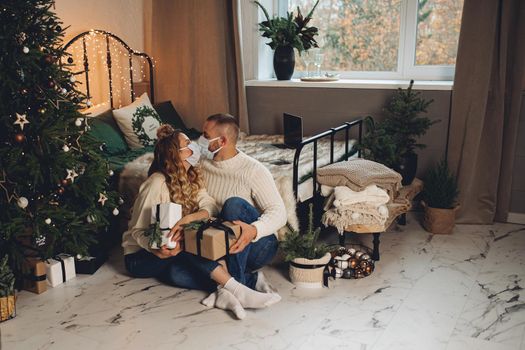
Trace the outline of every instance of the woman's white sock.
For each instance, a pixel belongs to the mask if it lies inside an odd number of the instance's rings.
[[[273,293],[277,291],[270,285],[262,271],[258,271],[257,274],[257,281],[255,287],[256,290],[263,293]]]
[[[215,304],[217,297],[217,291],[210,293],[206,298],[201,301],[201,305],[202,304],[208,307],[213,307]]]
[[[213,294],[216,294],[215,307],[220,308],[226,310],[230,310],[234,313],[237,318],[241,320],[246,317],[246,313],[244,309],[239,301],[231,292],[224,288],[220,288]]]
[[[232,277],[228,281],[224,286],[224,288],[231,292],[239,301],[244,308],[263,308],[274,304],[280,301],[281,297],[275,293],[262,293],[251,289],[242,284],[237,281]]]

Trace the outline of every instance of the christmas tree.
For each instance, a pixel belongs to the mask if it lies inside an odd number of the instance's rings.
[[[15,272],[19,271],[24,254],[30,253],[45,258],[61,253],[87,255],[89,246],[95,242],[96,233],[107,224],[111,213],[118,215],[117,194],[109,190],[108,180],[112,172],[101,154],[100,145],[90,137],[88,119],[78,111],[90,106],[84,95],[77,90],[75,76],[84,72],[73,72],[68,69],[74,61],[63,49],[64,27],[53,11],[54,0],[3,0],[0,5],[0,75],[0,189],[0,254],[9,254]]]

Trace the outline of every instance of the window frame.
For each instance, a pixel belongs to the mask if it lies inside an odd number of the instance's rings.
[[[401,79],[452,81],[455,73],[455,65],[415,65],[416,55],[418,0],[401,0],[400,19],[400,30],[398,50],[397,71],[326,71],[332,73],[339,74],[341,79]],[[279,16],[285,16],[288,9],[289,0],[273,0],[276,2],[277,12]],[[302,73],[295,71],[293,78],[299,78]]]

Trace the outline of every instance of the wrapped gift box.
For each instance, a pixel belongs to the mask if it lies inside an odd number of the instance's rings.
[[[22,287],[23,289],[34,293],[41,294],[47,290],[46,273],[46,265],[41,259],[33,257],[26,257],[22,266],[22,274],[23,280]]]
[[[162,203],[152,207],[151,223],[155,223],[158,222],[162,236],[161,238],[162,242],[160,246],[166,245],[169,248],[175,248],[175,243],[168,239],[167,236],[172,228],[182,217],[182,209],[181,205],[174,203]],[[152,249],[160,249],[156,242],[150,245]]]
[[[48,284],[53,287],[63,283],[70,280],[76,276],[76,274],[74,258],[66,254],[59,254],[53,259],[48,259],[45,264]]]
[[[208,222],[204,222],[197,228],[189,226],[189,228],[184,228],[184,236],[185,250],[190,253],[212,260],[216,260],[225,256],[228,250],[235,242],[241,234],[241,227],[232,223],[227,221],[220,223],[216,221],[212,221]]]
[[[107,254],[104,252],[100,252],[93,256],[88,256],[79,258],[75,258],[75,269],[77,274],[94,274],[104,263],[107,259]]]

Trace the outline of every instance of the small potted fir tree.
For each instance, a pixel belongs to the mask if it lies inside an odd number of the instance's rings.
[[[312,205],[310,205],[309,222],[307,231],[303,233],[290,229],[288,233],[285,235],[284,240],[280,242],[280,247],[285,255],[285,260],[290,262],[289,272],[292,283],[299,287],[314,288],[321,288],[323,284],[323,272],[325,267],[329,262],[331,258],[328,245],[317,242],[321,228],[313,229],[313,212]]]
[[[0,322],[2,322],[12,318],[15,316],[15,302],[16,304],[15,296],[15,292],[14,288],[15,278],[13,273],[8,264],[8,255],[5,255],[3,259],[0,262]]]
[[[372,117],[365,118],[366,132],[359,147],[363,150],[365,158],[381,163],[399,172],[403,178],[402,185],[409,185],[415,177],[417,169],[417,158],[416,149],[425,149],[426,145],[419,143],[418,139],[424,135],[432,125],[438,122],[438,120],[433,121],[421,114],[426,113],[428,106],[434,101],[424,99],[419,92],[413,92],[413,79],[407,89],[399,89],[386,106],[385,110],[387,114],[385,119],[376,123]]]
[[[308,25],[312,17],[313,13],[320,0],[317,0],[310,12],[304,18],[298,6],[296,15],[292,12],[288,12],[286,17],[275,17],[270,18],[269,13],[263,5],[257,1],[254,2],[263,10],[266,20],[259,23],[259,29],[263,37],[271,40],[267,43],[274,52],[274,59],[273,61],[275,74],[278,80],[288,80],[292,77],[295,65],[295,59],[294,48],[301,54],[302,51],[307,51],[313,47],[319,47],[314,37],[318,34],[318,28],[313,26]]]
[[[424,214],[423,225],[426,230],[435,234],[450,234],[454,228],[456,211],[460,208],[457,199],[459,193],[457,181],[456,177],[449,170],[446,160],[442,160],[435,166],[429,170],[424,180],[424,188],[422,194],[423,199],[422,203],[425,212]]]

